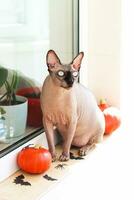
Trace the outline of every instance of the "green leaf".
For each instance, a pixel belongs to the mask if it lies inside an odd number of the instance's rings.
[[[6,113],[6,112],[1,106],[0,108],[0,112],[2,115]]]
[[[13,92],[17,89],[19,81],[19,77],[17,72],[16,72],[14,69],[13,74],[11,85],[11,89]]]
[[[5,82],[7,79],[8,74],[8,70],[1,66],[0,67],[0,87],[2,87],[2,86]]]

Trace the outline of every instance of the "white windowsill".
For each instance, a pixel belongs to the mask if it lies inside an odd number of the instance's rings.
[[[98,145],[96,149],[89,155],[88,159],[84,162],[80,162],[72,167],[71,173],[61,182],[48,192],[44,197],[40,198],[40,200],[48,200],[52,199],[65,200],[73,199],[82,200],[82,199],[87,200],[91,199],[92,200],[108,200],[121,199],[125,200],[129,199],[130,200],[134,199],[133,187],[132,180],[134,180],[134,165],[132,162],[132,146],[129,146],[130,138],[126,138],[125,130],[122,129],[116,132],[102,143],[103,144]]]
[[[128,132],[123,128],[121,128],[115,132],[109,137],[105,139],[103,143],[97,145],[96,149],[93,150],[85,160],[81,162],[79,161],[74,165],[71,166],[68,174],[63,179],[48,190],[46,194],[40,194],[35,200],[47,200],[54,199],[62,200],[75,199],[80,200],[82,199],[87,200],[91,199],[92,200],[101,200],[99,199],[108,200],[121,199],[125,200],[129,199],[130,200],[134,199],[133,186],[132,182],[130,182],[134,180],[134,172],[133,174],[134,165],[132,162],[132,155],[131,155],[133,148],[132,141],[130,137],[126,134]],[[44,138],[43,134],[40,139],[42,140]],[[45,193],[45,188],[43,190]]]

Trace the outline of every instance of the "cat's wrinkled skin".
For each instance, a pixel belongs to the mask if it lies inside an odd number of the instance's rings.
[[[61,64],[60,60],[54,51],[50,50],[47,54],[46,58],[49,72],[49,76],[45,79],[42,90],[41,99],[41,104],[43,115],[43,122],[45,130],[50,151],[54,160],[56,159],[56,155],[53,134],[54,136],[54,126],[56,126],[61,135],[63,139],[63,151],[61,156],[59,157],[60,161],[65,161],[69,160],[69,154],[71,145],[75,146],[80,147],[79,154],[82,156],[86,155],[86,154],[94,145],[102,140],[104,131],[104,117],[102,113],[98,107],[95,99],[91,92],[79,83],[78,82],[78,74],[83,56],[84,55],[81,51],[71,64],[65,65]]]

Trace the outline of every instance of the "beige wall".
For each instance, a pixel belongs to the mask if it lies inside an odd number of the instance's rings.
[[[109,102],[113,105],[120,105],[120,49],[121,27],[121,0],[81,0],[80,3],[80,50],[85,52],[85,59],[84,57],[81,73],[81,82],[89,87],[93,92],[98,100],[101,98],[107,98]]]

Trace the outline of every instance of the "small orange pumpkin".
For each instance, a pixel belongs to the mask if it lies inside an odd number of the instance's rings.
[[[50,152],[46,149],[40,146],[36,147],[37,146],[33,147],[28,146],[24,148],[18,153],[17,160],[18,166],[24,171],[29,173],[38,174],[42,173],[48,170],[51,164],[52,160]]]
[[[103,112],[105,120],[105,135],[111,134],[114,131],[118,128],[119,128],[119,127],[121,123],[121,118],[119,109],[118,109],[115,107],[111,106],[107,103],[106,99],[101,99],[99,105],[98,105],[102,112]]]
[[[103,111],[103,112],[105,119],[105,135],[106,135],[110,134],[118,128],[119,128],[119,127],[121,123],[121,118],[119,109],[118,109],[114,107],[109,107],[107,108]]]

